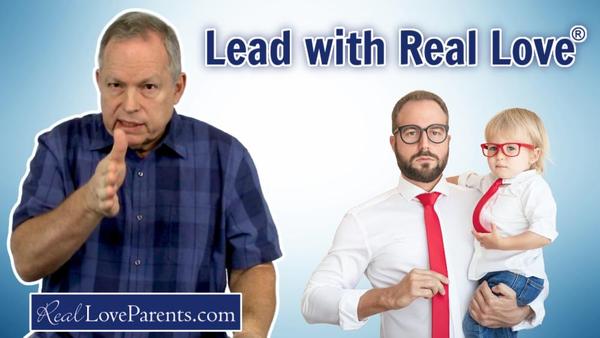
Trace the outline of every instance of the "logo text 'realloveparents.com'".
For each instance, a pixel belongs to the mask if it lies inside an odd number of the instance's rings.
[[[241,294],[231,294],[213,293],[207,294],[189,293],[47,293],[45,294],[31,294],[30,329],[34,331],[237,331],[241,330]]]

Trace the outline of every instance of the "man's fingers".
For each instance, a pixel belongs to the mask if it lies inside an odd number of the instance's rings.
[[[116,193],[113,199],[113,204],[111,209],[109,212],[109,216],[116,216],[118,213],[120,209],[120,205],[118,196]]]
[[[478,289],[482,297],[485,304],[487,305],[496,300],[497,296],[493,293],[486,281],[483,281],[480,285]]]
[[[469,307],[469,312],[471,316],[475,321],[479,322],[480,320],[480,316],[481,310],[479,305],[474,299],[470,302]]]
[[[120,208],[119,199],[117,194],[115,193],[111,193],[111,197],[105,196],[107,197],[99,201],[99,206],[100,210],[102,210],[103,215],[111,217],[115,216],[119,212]],[[113,191],[117,191],[115,190],[113,189]]]
[[[482,287],[483,283],[486,283],[485,285],[487,288],[487,284],[485,281],[475,290],[475,292],[473,298],[472,303],[476,303],[478,309],[480,309],[485,306],[485,303],[486,301],[482,291]]]
[[[414,269],[411,271],[414,272],[416,280],[421,280],[433,278],[445,284],[448,284],[448,278],[442,274],[438,272],[432,270]]]
[[[114,172],[116,171],[109,171],[104,177],[104,186],[106,187],[115,185],[117,180],[117,174]]]
[[[414,294],[416,297],[420,297],[429,299],[433,297],[435,294],[435,292],[428,288],[422,288],[415,290]]]
[[[503,296],[506,297],[516,298],[516,294],[515,291],[506,285],[502,283],[498,284],[492,288],[493,292],[494,292]]]
[[[116,189],[113,187],[115,186],[108,186],[104,188],[104,195],[103,199],[108,200],[109,200],[114,198],[116,194]]]
[[[101,201],[100,204],[100,208],[106,212],[107,211],[111,210],[114,206],[114,198],[110,199],[106,199]]]
[[[415,268],[411,270],[403,280],[401,284],[403,284],[407,287],[406,291],[406,295],[410,297],[411,299],[409,303],[416,298],[423,298],[430,299],[439,293],[443,295],[445,294],[445,290],[444,283],[447,284],[449,280],[445,276],[435,271]]]
[[[434,294],[439,293],[443,295],[445,294],[445,291],[444,286],[439,280],[435,279],[429,279],[422,282],[421,281],[420,287],[423,288],[430,289]]]
[[[430,271],[430,272],[436,279],[445,284],[448,284],[449,282],[448,278],[442,274],[435,271]]]
[[[126,135],[124,131],[120,129],[114,129],[113,134],[114,144],[113,142],[113,147],[109,155],[112,159],[122,161],[124,160],[127,150],[128,144]]]
[[[116,128],[114,132],[114,143],[111,152],[102,160],[98,163],[94,175],[90,180],[89,189],[85,189],[88,193],[89,198],[85,198],[88,202],[90,209],[104,216],[113,216],[117,214],[120,208],[117,196],[118,191],[125,177],[126,167],[124,159],[128,146],[125,132]]]
[[[434,294],[436,294],[438,293],[442,295],[445,295],[445,289],[442,283],[438,282],[434,284],[431,289]]]
[[[112,199],[116,194],[117,189],[113,186],[105,186],[96,190],[96,195],[99,202],[101,202]]]
[[[472,318],[480,324],[486,326],[485,312],[489,307],[489,306],[483,292],[484,289],[480,286],[480,287],[476,289],[474,296],[470,303],[469,308],[469,312]],[[489,290],[488,284],[484,281],[485,287]]]

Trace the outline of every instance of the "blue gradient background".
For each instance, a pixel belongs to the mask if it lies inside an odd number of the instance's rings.
[[[2,82],[0,106],[2,155],[0,217],[7,224],[36,134],[58,120],[76,113],[97,109],[96,89],[92,79],[97,38],[106,23],[120,10],[140,6],[160,13],[176,26],[183,46],[184,68],[191,80],[178,111],[203,119],[237,136],[250,150],[256,162],[267,199],[278,224],[285,257],[278,262],[280,303],[272,337],[373,337],[379,334],[378,318],[373,318],[361,331],[345,332],[334,326],[305,324],[300,312],[300,299],[307,280],[329,246],[336,226],[347,209],[395,185],[398,174],[387,140],[390,108],[401,95],[419,87],[435,91],[447,101],[451,111],[451,157],[446,173],[458,173],[471,168],[483,172],[487,168],[477,149],[485,123],[495,112],[510,106],[524,106],[538,112],[546,124],[552,145],[552,161],[546,174],[559,207],[557,241],[545,249],[547,271],[552,284],[543,326],[523,333],[521,337],[597,337],[597,308],[600,301],[595,285],[600,276],[596,242],[600,235],[596,214],[599,205],[593,192],[600,190],[596,175],[600,166],[596,147],[600,122],[597,100],[599,96],[599,6],[593,2],[539,1],[507,1],[499,2],[459,1],[449,5],[424,1],[417,4],[406,1],[333,1],[329,2],[229,1],[222,2],[196,1],[174,3],[139,1],[85,3],[72,1],[25,1],[0,4]],[[566,35],[575,24],[586,25],[589,39],[578,47],[577,62],[572,68],[489,68],[489,29],[501,26],[506,41],[520,35]],[[309,69],[304,62],[299,42],[304,35],[330,35],[337,24],[354,29],[370,27],[387,40],[387,66],[379,69]],[[205,69],[203,33],[208,26],[217,28],[219,44],[233,35],[270,37],[288,26],[294,30],[294,66],[284,69]],[[414,26],[429,35],[463,35],[471,27],[479,28],[479,66],[471,69],[425,68],[397,68],[397,28]],[[0,328],[2,337],[18,337],[27,333],[28,295],[38,287],[21,285],[13,275],[7,250],[0,251]],[[0,227],[0,237],[6,238],[8,225]]]

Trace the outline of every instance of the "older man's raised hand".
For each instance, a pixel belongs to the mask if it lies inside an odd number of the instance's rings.
[[[128,148],[127,138],[125,132],[119,129],[115,129],[113,133],[114,143],[111,152],[103,159],[98,164],[94,174],[87,184],[86,207],[90,210],[105,217],[112,217],[118,214],[120,208],[118,192],[124,181],[126,172],[125,156]]]

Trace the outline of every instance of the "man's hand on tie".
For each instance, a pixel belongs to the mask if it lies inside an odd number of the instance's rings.
[[[386,289],[386,298],[389,302],[387,305],[388,309],[398,309],[406,307],[416,299],[420,297],[429,299],[438,293],[444,295],[445,293],[444,284],[448,284],[448,278],[437,272],[431,270],[417,269],[415,268],[408,273],[397,285],[387,288]]]

